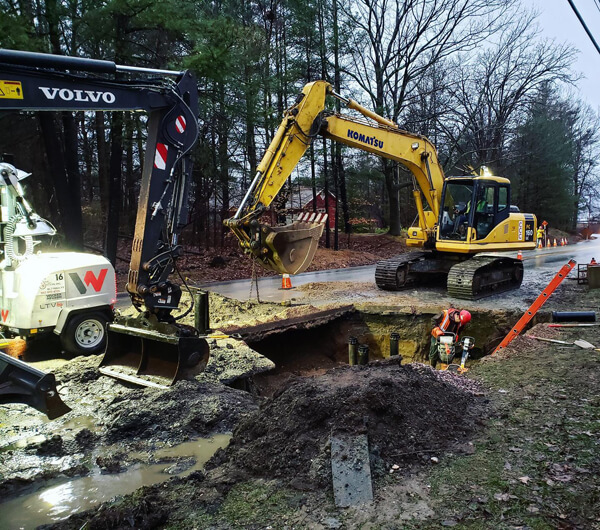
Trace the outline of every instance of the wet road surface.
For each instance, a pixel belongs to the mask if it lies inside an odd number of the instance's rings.
[[[558,272],[560,267],[572,259],[581,264],[589,263],[593,256],[600,261],[600,238],[592,240],[584,241],[573,245],[552,247],[523,252],[523,260],[526,274],[535,274],[539,272],[545,274],[550,271]],[[305,284],[317,282],[374,282],[375,265],[365,266],[304,273],[290,277],[294,288]],[[279,303],[301,299],[304,294],[295,289],[287,290],[281,290],[281,276],[259,278],[258,285],[260,300]],[[251,283],[249,279],[224,282],[216,282],[200,285],[201,288],[232,298],[244,301],[250,299],[250,289]],[[569,276],[576,276],[578,270],[576,266]],[[254,285],[251,298],[256,298],[256,290]],[[516,252],[504,253],[516,257]]]

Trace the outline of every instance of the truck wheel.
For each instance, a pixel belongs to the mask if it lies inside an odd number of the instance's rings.
[[[72,354],[79,355],[90,355],[97,354],[103,351],[106,343],[106,337],[107,333],[106,326],[108,319],[105,314],[98,312],[79,314],[71,317],[60,335],[61,343],[64,350]]]

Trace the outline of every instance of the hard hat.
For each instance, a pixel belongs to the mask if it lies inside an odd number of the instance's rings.
[[[471,320],[471,313],[465,310],[461,310],[463,311],[460,311],[460,320],[462,324],[466,324],[467,323]]]

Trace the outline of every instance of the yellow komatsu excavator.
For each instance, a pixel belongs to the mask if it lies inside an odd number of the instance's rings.
[[[407,286],[432,283],[446,276],[449,294],[458,298],[475,299],[519,287],[523,276],[523,266],[520,260],[504,255],[481,253],[531,249],[535,248],[536,219],[534,215],[521,213],[510,202],[510,180],[494,176],[471,176],[446,177],[438,161],[436,148],[427,138],[401,130],[397,124],[334,92],[330,84],[324,81],[316,81],[306,85],[293,106],[286,111],[284,118],[257,169],[256,175],[235,216],[224,222],[238,238],[242,248],[266,268],[281,273],[295,274],[306,270],[313,258],[324,226],[319,223],[295,222],[291,225],[274,227],[261,223],[261,216],[275,198],[314,138],[319,135],[400,163],[413,174],[413,193],[418,214],[418,224],[408,230],[407,245],[420,249],[378,263],[375,277],[378,287],[387,290],[399,290]],[[358,118],[327,111],[325,105],[328,94],[340,100],[349,108],[358,111],[362,116]]]

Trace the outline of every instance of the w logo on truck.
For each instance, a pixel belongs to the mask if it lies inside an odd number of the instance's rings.
[[[69,273],[69,275],[76,287],[79,293],[83,295],[87,293],[87,288],[91,285],[96,292],[100,292],[102,288],[108,269],[103,269],[102,268],[97,278],[93,271],[87,271],[84,276],[83,281],[78,273]]]

